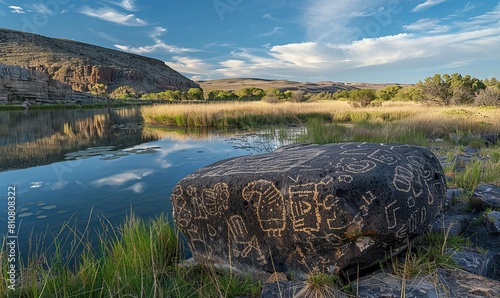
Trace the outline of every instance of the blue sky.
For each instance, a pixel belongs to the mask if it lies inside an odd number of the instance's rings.
[[[149,1],[117,0],[84,1],[56,0],[27,1],[19,0],[0,0],[0,27],[30,32],[48,36],[75,40],[161,59],[173,68],[188,77],[197,80],[237,77],[247,77],[307,81],[376,82],[414,83],[436,73],[462,73],[481,78],[500,77],[500,1],[484,0],[473,1],[451,0],[306,0],[298,1],[276,0],[153,0]]]

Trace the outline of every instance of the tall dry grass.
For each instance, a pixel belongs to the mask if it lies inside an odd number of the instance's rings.
[[[217,103],[203,104],[187,104],[146,106],[141,108],[141,113],[146,123],[173,125],[183,127],[213,127],[217,128],[233,126],[243,128],[265,125],[297,123],[304,124],[311,118],[318,118],[324,121],[339,123],[363,123],[382,124],[391,123],[392,125],[383,129],[382,134],[391,134],[391,130],[409,130],[420,132],[431,138],[445,137],[453,133],[461,132],[463,134],[500,134],[500,109],[492,107],[482,107],[460,106],[440,107],[430,106],[409,102],[386,102],[380,107],[353,108],[345,101],[319,101],[317,102],[293,103],[289,102],[279,103],[253,102]]]

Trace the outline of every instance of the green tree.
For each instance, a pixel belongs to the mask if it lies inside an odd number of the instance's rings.
[[[432,103],[442,105],[448,105],[451,103],[452,93],[450,86],[450,80],[447,74],[444,78],[439,74],[435,74],[434,76],[425,78],[423,82],[421,81],[417,83],[417,87],[422,91],[422,98],[421,100],[428,103]]]
[[[404,101],[421,101],[423,97],[423,94],[421,89],[416,87],[410,86],[406,86],[399,90],[398,92],[393,99],[393,100]]]
[[[360,89],[358,90],[351,90],[349,93],[349,104],[353,107],[365,107],[369,105],[376,98],[376,94],[375,90],[371,89]]]
[[[402,88],[401,86],[395,85],[390,85],[376,91],[376,97],[386,101],[394,99],[396,95]]]
[[[99,96],[107,97],[108,96],[107,91],[108,86],[104,84],[100,83],[95,83],[97,84],[89,85],[88,84],[88,88],[91,94]]]
[[[191,88],[187,91],[187,95],[188,99],[193,100],[204,100],[203,93],[202,89],[198,88]]]

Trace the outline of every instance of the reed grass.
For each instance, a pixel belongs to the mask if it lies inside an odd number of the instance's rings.
[[[231,126],[241,128],[249,128],[261,125],[290,124],[305,124],[309,118],[318,118],[326,122],[342,124],[391,124],[380,133],[391,136],[395,130],[402,135],[399,139],[405,140],[405,134],[407,139],[420,138],[424,135],[428,138],[449,138],[450,134],[458,132],[471,135],[500,133],[500,108],[460,106],[444,107],[431,107],[411,102],[385,103],[380,107],[353,108],[343,101],[319,101],[317,102],[294,103],[288,102],[278,103],[256,102],[246,102],[166,105],[145,106],[141,108],[141,113],[146,123],[170,125],[185,127],[205,127],[218,128]]]
[[[55,235],[47,250],[41,251],[37,245],[29,254],[27,261],[20,262],[19,283],[14,291],[8,289],[5,277],[0,283],[0,294],[9,297],[236,297],[240,296],[255,297],[260,296],[261,284],[248,276],[237,276],[230,272],[219,271],[207,266],[178,266],[179,262],[183,260],[183,251],[178,232],[171,227],[171,223],[164,214],[147,222],[132,215],[127,217],[125,223],[116,229],[103,219],[98,243],[93,243],[88,236],[90,232],[88,228],[82,233],[77,232],[74,226],[65,225],[61,231]],[[5,275],[7,263],[5,255],[1,255],[0,266]],[[69,238],[61,236],[66,233]]]

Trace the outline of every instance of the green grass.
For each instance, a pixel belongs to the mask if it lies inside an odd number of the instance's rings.
[[[178,233],[164,215],[146,222],[132,215],[127,218],[124,224],[117,229],[104,222],[97,249],[88,238],[88,230],[81,234],[73,227],[66,225],[54,238],[49,249],[42,251],[35,249],[31,252],[27,262],[21,264],[19,274],[20,284],[16,286],[16,291],[8,290],[5,278],[0,282],[0,293],[7,293],[7,297],[236,297],[240,296],[255,297],[260,296],[261,284],[253,280],[251,276],[239,276],[227,271],[217,271],[211,266],[178,266],[182,259],[182,250]],[[5,277],[7,263],[3,255],[0,262]],[[64,231],[69,231],[69,238],[63,237]],[[65,248],[69,241],[70,249]]]
[[[453,252],[458,250],[465,246],[470,245],[469,241],[465,237],[459,236],[450,236],[446,233],[435,233],[429,232],[416,239],[413,243],[409,243],[408,248],[402,258],[393,257],[389,267],[394,274],[405,279],[433,275],[436,273],[439,268],[454,268],[457,266],[452,256]]]
[[[415,127],[409,127],[401,125],[397,123],[381,123],[365,120],[355,123],[344,124],[332,123],[325,123],[323,119],[313,118],[309,118],[306,124],[307,128],[307,134],[302,139],[311,143],[322,144],[346,142],[364,142],[387,143],[397,143],[410,144],[422,146],[428,146],[429,140],[425,132],[417,130]]]

